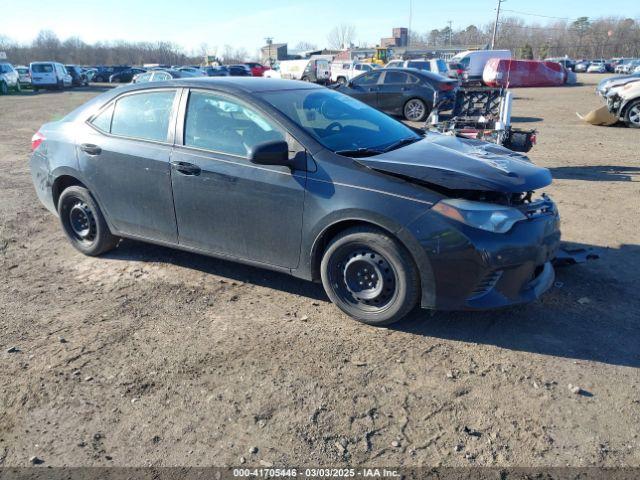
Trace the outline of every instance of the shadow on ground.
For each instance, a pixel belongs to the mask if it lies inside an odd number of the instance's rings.
[[[512,123],[532,123],[541,122],[545,119],[538,117],[517,116],[513,116],[511,119]]]
[[[622,166],[614,166],[610,165],[596,166],[591,165],[587,166],[577,166],[555,167],[549,169],[554,179],[584,180],[589,181],[639,181],[632,178],[635,176],[640,176],[640,167]]]
[[[532,304],[485,312],[435,312],[417,309],[391,329],[421,336],[496,346],[512,350],[634,367],[640,367],[640,305],[633,287],[640,276],[640,245],[624,245],[618,249],[608,249],[599,260],[557,269],[556,287]],[[329,302],[322,286],[284,274],[169,248],[126,240],[118,248],[104,257],[119,260],[167,263],[322,301]],[[570,244],[570,248],[590,248],[590,245]],[[590,297],[589,303],[583,304],[577,300],[586,296]]]

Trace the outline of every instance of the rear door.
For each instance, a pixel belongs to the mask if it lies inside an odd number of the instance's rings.
[[[410,83],[410,78],[417,78],[406,73],[406,72],[390,70],[386,71],[378,94],[378,108],[383,111],[388,113],[395,114],[401,113],[405,102],[410,98],[414,92],[415,84]]]
[[[77,150],[81,170],[92,191],[111,222],[120,233],[140,238],[172,243],[177,243],[177,234],[171,186],[170,168],[169,164],[173,140],[173,134],[169,127],[174,123],[174,114],[178,101],[176,89],[150,89],[124,94],[100,112],[79,132],[77,139]]]
[[[306,171],[291,170],[287,167],[256,165],[250,162],[248,154],[252,147],[262,142],[285,139],[289,144],[291,156],[304,155],[304,151],[280,126],[261,110],[235,97],[212,91],[192,90],[187,101],[183,98],[184,121],[179,122],[177,144],[171,160],[171,176],[180,244],[213,253],[222,254],[277,266],[295,268],[299,260]]]
[[[31,65],[31,72],[32,84],[36,86],[41,85],[57,85],[57,77],[55,69],[54,64],[48,63],[37,63]]]

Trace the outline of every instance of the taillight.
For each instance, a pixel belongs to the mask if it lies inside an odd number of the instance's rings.
[[[444,91],[445,92],[454,90],[457,84],[452,82],[453,83],[442,83],[440,86],[440,91]]]
[[[32,137],[31,141],[31,145],[32,151],[35,151],[45,139],[45,137],[42,133],[38,132],[36,132]]]

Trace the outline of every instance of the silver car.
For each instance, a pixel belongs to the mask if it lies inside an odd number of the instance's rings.
[[[5,95],[9,93],[9,89],[13,89],[17,92],[21,92],[21,88],[18,73],[11,63],[4,62],[0,62],[0,95]]]

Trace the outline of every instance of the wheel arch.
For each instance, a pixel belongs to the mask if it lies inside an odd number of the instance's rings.
[[[80,186],[89,189],[81,180],[76,177],[72,175],[66,174],[61,174],[53,181],[51,189],[52,189],[52,193],[53,205],[57,211],[58,203],[60,196],[65,189],[71,186]]]

